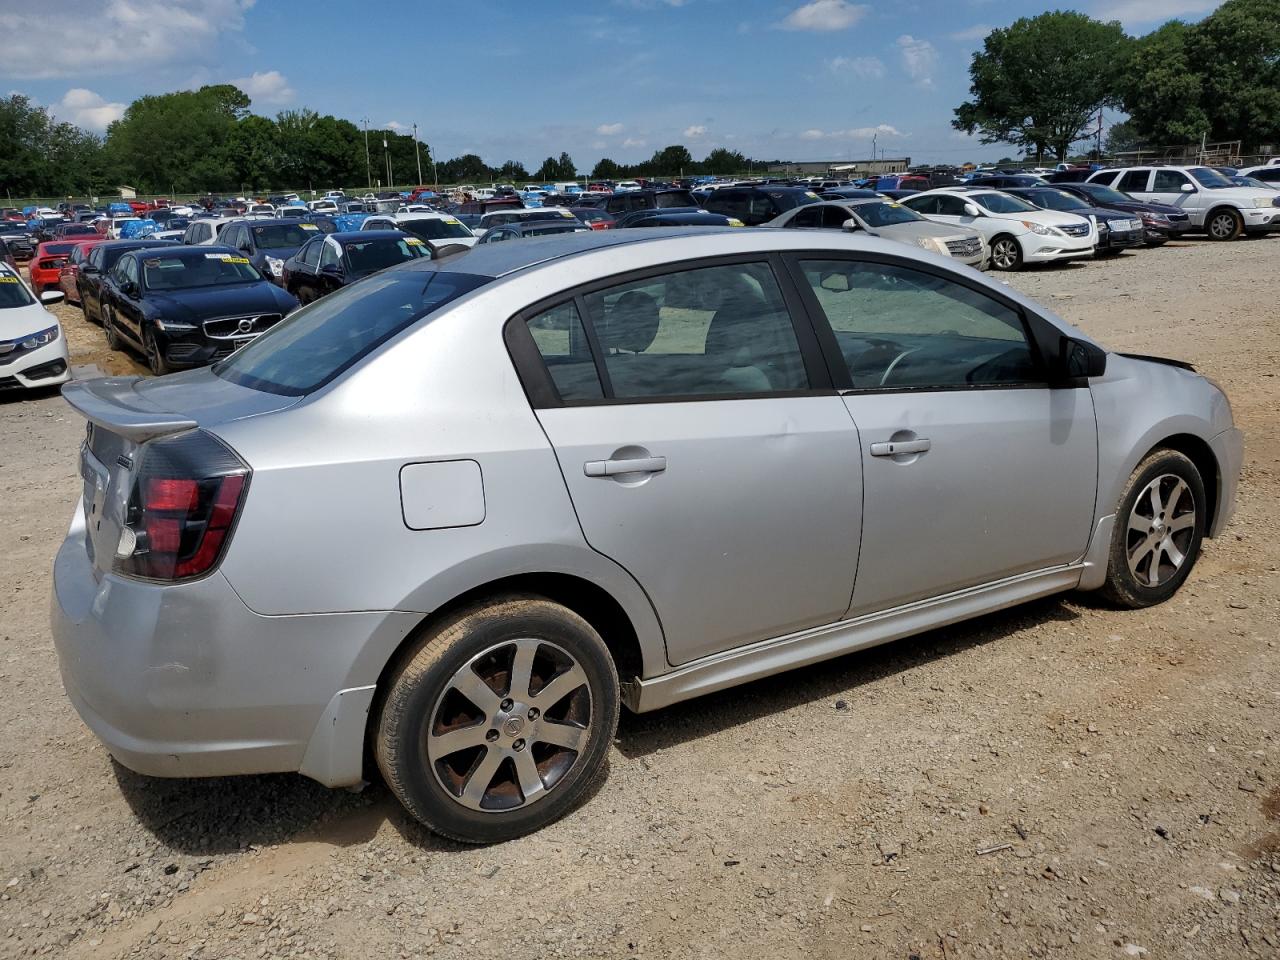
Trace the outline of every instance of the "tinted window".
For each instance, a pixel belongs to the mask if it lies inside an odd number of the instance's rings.
[[[939,207],[940,203],[944,198],[940,195],[932,195],[934,196],[912,197],[904,201],[905,205],[921,214],[929,214],[938,215],[940,211]]]
[[[1151,192],[1180,192],[1183,185],[1190,183],[1189,179],[1179,171],[1165,170],[1156,170]]]
[[[836,337],[856,389],[949,387],[1033,382],[1038,379],[1030,348],[1017,312],[980,293],[944,278],[897,266],[847,261],[802,261],[803,272]]]
[[[896,202],[869,202],[856,205],[853,209],[856,214],[873,228],[912,222],[918,222],[921,218],[910,209]]]
[[[324,385],[391,337],[432,314],[441,307],[490,281],[487,277],[431,271],[394,271],[351,285],[300,310],[214,367],[215,374],[246,387],[287,395],[304,395]]]
[[[405,220],[392,224],[393,228],[402,230],[423,239],[430,240],[444,240],[458,238],[467,238],[472,236],[471,232],[454,217],[443,218],[419,219]]]
[[[255,249],[272,249],[297,248],[316,235],[320,228],[314,223],[271,224],[251,227]]]
[[[809,386],[789,312],[770,268],[763,264],[734,264],[680,272],[621,285],[584,297],[589,320],[604,351],[604,360],[615,397],[640,398],[749,394],[804,390]]]
[[[822,214],[826,208],[813,208],[800,211],[787,222],[786,226],[792,228],[817,228],[822,226]]]
[[[308,266],[313,268],[317,267],[321,248],[322,240],[317,239],[310,242],[301,250],[297,256],[300,261]]]
[[[382,237],[363,241],[352,241],[345,244],[344,249],[347,265],[352,276],[362,276],[406,261],[423,257],[428,255],[428,249],[422,241],[415,237]]]
[[[1190,172],[1192,176],[1201,186],[1211,189],[1231,188],[1232,184],[1228,178],[1216,170],[1200,167],[1202,168],[1192,168]]]
[[[566,401],[600,399],[604,395],[582,322],[575,304],[569,301],[528,320],[529,331],[554,383],[560,398]]]
[[[1149,181],[1150,171],[1129,171],[1122,176],[1116,186],[1122,192],[1145,192]]]
[[[340,258],[340,249],[334,244],[324,242],[321,246],[319,264],[321,268],[337,266]]]
[[[1007,194],[997,193],[975,195],[974,200],[989,211],[997,213],[1010,213],[1033,212],[1038,208],[1025,201]]]

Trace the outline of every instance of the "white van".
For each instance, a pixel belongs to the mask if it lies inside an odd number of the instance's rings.
[[[1104,184],[1143,201],[1163,203],[1179,207],[1185,211],[1193,228],[1206,232],[1211,240],[1231,240],[1246,234],[1263,234],[1280,227],[1280,206],[1276,205],[1275,194],[1265,197],[1260,189],[1237,186],[1216,170],[1200,166],[1149,166],[1120,168],[1098,171],[1089,177],[1089,182]]]

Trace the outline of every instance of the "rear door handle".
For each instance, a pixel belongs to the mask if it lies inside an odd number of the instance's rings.
[[[599,461],[592,461],[584,463],[584,472],[587,477],[609,477],[625,474],[643,473],[648,474],[659,473],[666,470],[667,462],[665,457],[648,457],[631,459],[615,459]]]
[[[881,442],[870,444],[870,452],[872,456],[883,457],[922,453],[929,450],[931,446],[930,440],[925,438],[912,439],[914,440]]]

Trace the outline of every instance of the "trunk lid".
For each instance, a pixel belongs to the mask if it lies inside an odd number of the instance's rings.
[[[73,382],[63,387],[63,396],[73,408],[89,421],[80,457],[87,550],[98,576],[111,570],[125,520],[142,447],[150,440],[199,428],[214,428],[218,425],[287,408],[302,399],[256,391],[220,379],[206,368],[160,378],[104,378]]]

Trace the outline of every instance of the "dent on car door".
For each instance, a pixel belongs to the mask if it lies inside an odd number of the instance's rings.
[[[768,261],[727,263],[600,282],[566,301],[515,319],[508,328],[508,341],[556,454],[586,539],[592,546],[630,572],[651,598],[664,627],[669,662],[677,665],[739,645],[838,620],[847,608],[857,562],[862,499],[860,452],[856,433],[841,399],[830,389],[812,330],[789,309],[781,285]]]
[[[865,508],[861,552],[850,614],[855,616],[1078,560],[1084,553],[1091,535],[1097,482],[1096,426],[1089,389],[1050,389],[1040,358],[1039,342],[1053,340],[1048,331],[1032,332],[1019,307],[954,277],[888,259],[841,259],[797,256],[794,270],[845,390],[844,399],[858,430],[863,452]]]

